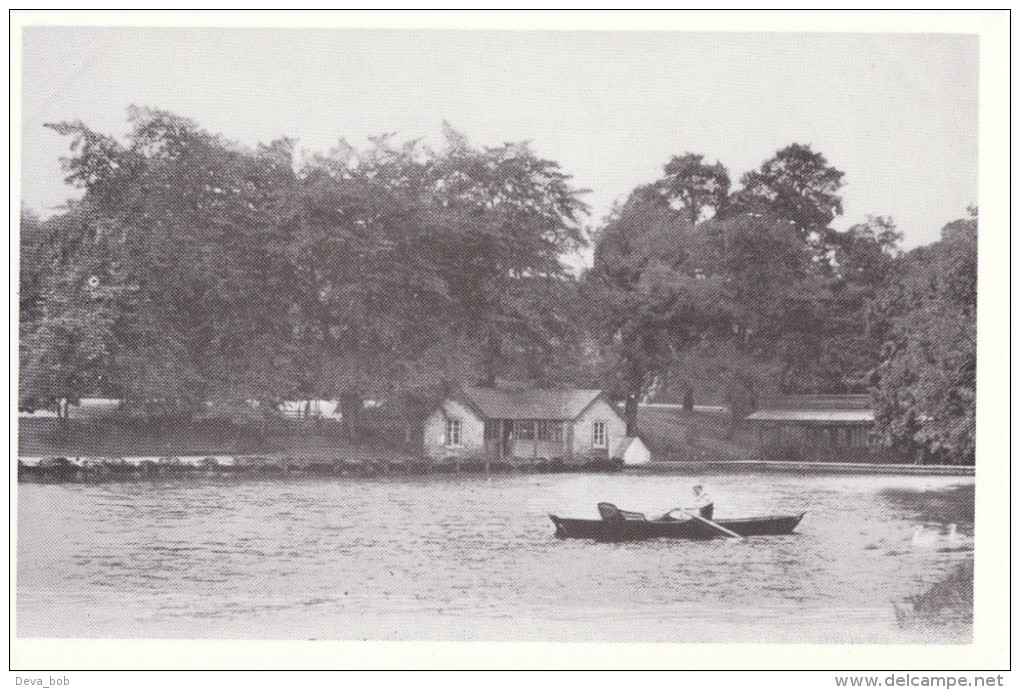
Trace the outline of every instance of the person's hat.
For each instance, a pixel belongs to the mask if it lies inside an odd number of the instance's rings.
[[[692,485],[692,489],[695,488],[704,488],[703,484],[700,480],[696,480]]]

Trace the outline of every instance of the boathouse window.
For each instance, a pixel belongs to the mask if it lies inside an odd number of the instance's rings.
[[[446,446],[451,447],[462,446],[462,420],[459,418],[449,418],[446,422]]]
[[[607,438],[606,421],[595,421],[593,424],[593,434],[592,438],[593,442],[593,447],[598,448],[603,448],[607,447]]]

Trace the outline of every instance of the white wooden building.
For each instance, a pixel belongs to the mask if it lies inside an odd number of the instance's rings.
[[[624,447],[622,441],[626,436],[626,422],[601,390],[555,389],[533,389],[509,390],[465,386],[443,400],[426,419],[424,425],[424,454],[428,458],[502,461],[552,459],[574,462],[615,459],[613,452]]]

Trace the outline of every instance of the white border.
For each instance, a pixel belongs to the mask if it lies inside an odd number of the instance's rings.
[[[866,11],[647,12],[260,12],[147,12],[15,11],[10,15],[11,101],[10,253],[18,256],[20,117],[21,27],[39,25],[195,26],[506,30],[861,32],[978,34],[980,38],[980,172],[978,433],[976,585],[974,643],[960,646],[718,645],[348,642],[109,641],[16,639],[11,608],[11,668],[77,669],[238,668],[405,668],[894,669],[1008,669],[1007,571],[1009,483],[1007,337],[1004,297],[1009,289],[1008,254],[1007,66],[1009,19],[1007,11]],[[10,266],[11,327],[11,416],[16,409],[17,266]],[[11,462],[10,479],[14,500],[9,507],[12,542],[10,603],[14,602],[16,463]],[[12,460],[17,455],[15,436],[9,442]]]

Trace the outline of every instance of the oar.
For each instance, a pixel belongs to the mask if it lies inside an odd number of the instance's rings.
[[[681,509],[690,516],[707,524],[729,536],[739,539],[743,539],[743,537],[735,532],[728,529],[709,519],[703,517],[698,514],[686,509]]]

